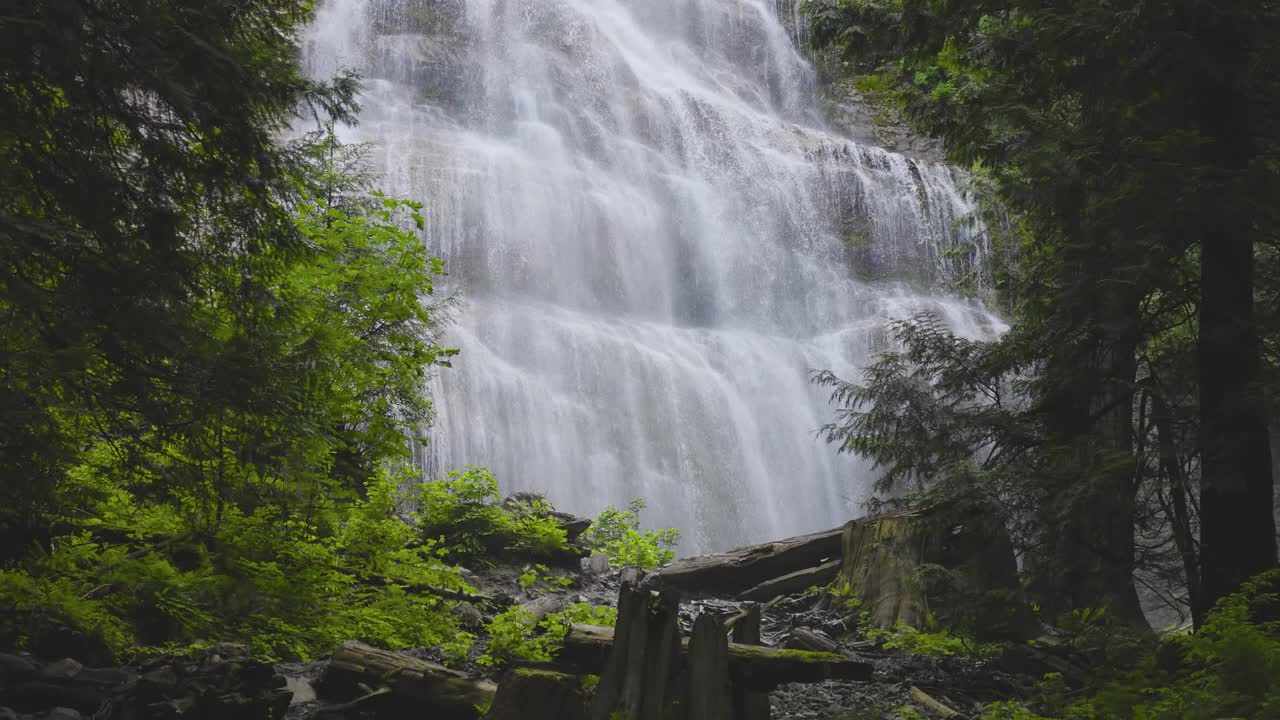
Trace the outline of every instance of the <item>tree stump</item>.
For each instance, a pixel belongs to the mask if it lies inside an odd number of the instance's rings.
[[[898,514],[852,520],[845,525],[843,531],[843,559],[837,583],[855,589],[860,597],[873,625],[888,629],[899,622],[915,627],[923,627],[929,611],[927,596],[915,577],[916,566],[931,555],[929,533],[922,532],[918,513],[907,512]]]
[[[586,695],[581,686],[581,681],[575,676],[547,670],[530,668],[516,668],[505,675],[500,683],[489,713],[485,716],[485,720],[586,720]]]
[[[734,720],[771,720],[771,711],[768,693],[756,691],[746,688],[740,683],[734,683],[732,705]],[[731,635],[734,643],[745,645],[762,645],[760,606],[755,603],[748,603],[740,615],[732,620]]]
[[[650,591],[638,589],[624,582],[619,598],[617,622],[610,638],[612,649],[608,653],[589,715],[592,720],[610,720],[617,712],[630,720],[655,720],[668,716],[670,707],[677,699],[672,693],[675,677],[679,671],[681,647],[678,623],[679,597],[673,590],[656,595]],[[566,636],[566,651],[572,656],[573,651]]]
[[[730,720],[731,703],[727,637],[722,622],[712,615],[703,612],[695,621],[689,646],[688,671],[685,701],[686,720]]]

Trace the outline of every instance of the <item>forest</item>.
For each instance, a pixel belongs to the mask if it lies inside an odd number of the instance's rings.
[[[513,567],[504,587],[531,597],[578,593],[587,565],[664,572],[680,544],[680,529],[642,525],[643,499],[580,521],[533,494],[499,492],[510,479],[470,466],[423,483],[414,458],[435,415],[432,380],[469,356],[445,341],[457,298],[436,291],[452,269],[429,251],[429,199],[384,193],[369,145],[341,142],[339,129],[359,122],[365,80],[353,71],[317,80],[301,63],[302,35],[318,10],[310,0],[16,0],[0,13],[0,657],[0,709],[17,690],[15,663],[69,657],[94,667],[203,652],[234,641],[267,663],[316,661],[351,640],[387,650],[431,648],[429,659],[486,678],[552,664],[578,626],[619,626],[630,585],[615,586],[546,607],[501,600],[486,572]],[[955,570],[922,563],[917,578],[932,608],[916,625],[863,623],[840,639],[910,656],[996,664],[1029,646],[1060,661],[1017,692],[989,694],[964,713],[924,702],[924,715],[1009,720],[1280,718],[1280,584],[1275,487],[1280,461],[1280,58],[1280,3],[1269,0],[1138,2],[807,0],[800,10],[820,79],[851,82],[880,119],[936,140],[971,182],[996,281],[985,298],[1010,326],[996,339],[965,338],[931,312],[892,321],[888,348],[859,377],[817,368],[807,380],[830,398],[823,450],[868,460],[876,470],[874,513],[923,513],[940,528],[981,526],[1006,538],[1017,561],[1016,586],[996,599]],[[870,598],[835,579],[797,589],[856,620]],[[906,706],[838,709],[848,719],[923,717]],[[762,718],[758,713],[690,705],[688,718]],[[1027,610],[1057,641],[1000,623]],[[735,628],[724,675],[739,681],[744,654]],[[615,692],[607,668],[572,692]],[[526,717],[502,703],[501,689],[489,718]]]

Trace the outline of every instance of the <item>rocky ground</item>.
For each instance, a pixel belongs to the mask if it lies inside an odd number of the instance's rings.
[[[318,692],[328,661],[270,664],[253,660],[244,646],[224,643],[184,656],[161,655],[132,658],[121,667],[91,668],[71,658],[35,658],[18,653],[0,653],[0,720],[75,720],[79,718],[145,720],[244,718],[307,720],[311,718],[416,717],[422,713],[379,712],[377,703],[324,702]],[[897,716],[893,710],[911,706],[928,718],[928,699],[942,704],[931,711],[943,717],[973,717],[982,703],[1025,695],[1032,680],[1006,671],[1009,666],[1032,675],[1039,669],[962,657],[923,657],[883,649],[856,633],[857,616],[823,591],[803,590],[761,604],[760,636],[765,645],[791,649],[828,651],[873,665],[871,680],[780,685],[769,696],[774,720],[887,720]],[[562,580],[525,585],[519,578],[531,566],[513,562],[478,565],[463,572],[485,601],[451,601],[462,626],[477,637],[461,672],[473,678],[499,680],[497,673],[474,662],[486,649],[485,624],[504,608],[517,604],[551,613],[569,604],[615,605],[624,581],[639,582],[639,570],[611,568],[603,555],[562,560],[561,566],[538,572]],[[680,629],[687,638],[698,615],[709,613],[726,619],[739,613],[745,602],[684,592],[680,609]],[[437,664],[444,660],[438,648],[404,651],[404,655]]]
[[[269,664],[253,661],[244,646],[221,644],[185,657],[160,656],[136,659],[118,668],[88,668],[71,658],[41,661],[18,653],[0,654],[0,719],[73,720],[80,718],[249,718],[286,717],[293,720],[321,717],[354,717],[327,711],[334,706],[319,701],[315,689],[326,662]],[[1001,670],[995,663],[965,658],[918,657],[878,648],[875,644],[841,632],[849,620],[819,593],[804,592],[763,607],[762,634],[766,644],[805,649],[828,649],[872,663],[876,669],[871,682],[826,681],[821,683],[783,685],[770,695],[774,720],[858,720],[893,717],[885,712],[907,705],[920,706],[912,697],[913,686],[967,716],[979,703],[1019,695],[1025,682]],[[525,568],[520,565],[501,565],[469,573],[474,587],[504,604],[554,600],[565,603],[614,604],[623,576],[618,569],[553,570],[554,574],[573,579],[568,588],[526,589],[516,580]],[[688,632],[697,613],[709,612],[726,616],[736,613],[742,603],[712,598],[686,600],[681,609],[681,625]],[[487,639],[481,631],[491,612],[461,601],[455,609],[479,636],[470,657],[481,655]],[[430,662],[442,660],[436,648],[405,652]],[[491,671],[471,662],[464,670],[477,675]]]

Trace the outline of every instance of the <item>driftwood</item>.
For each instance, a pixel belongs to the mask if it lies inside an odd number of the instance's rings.
[[[766,601],[781,595],[788,595],[803,591],[810,587],[827,585],[837,577],[842,561],[838,558],[812,567],[799,570],[764,582],[738,595],[738,599],[750,601]]]
[[[767,692],[780,684],[794,682],[817,682],[833,679],[866,681],[870,679],[873,669],[870,664],[829,653],[821,653],[728,643],[728,665],[734,681],[751,690]],[[614,646],[614,629],[606,627],[576,624],[570,627],[559,655],[559,661],[581,668],[587,672],[594,672],[605,665]],[[681,646],[687,651],[688,641],[683,641]],[[606,676],[602,673],[602,685]]]
[[[586,698],[579,677],[542,669],[528,668],[517,668],[505,674],[501,681],[486,720],[586,720]]]
[[[649,580],[659,587],[675,588],[686,592],[725,595],[732,595],[746,591],[768,581],[799,571],[813,568],[841,556],[842,528],[733,550],[728,552],[680,559],[658,572]]]
[[[434,717],[463,720],[472,720],[480,715],[476,706],[488,706],[494,699],[497,687],[491,682],[471,679],[464,674],[435,664],[369,646],[359,642],[347,641],[338,647],[320,680],[317,690],[326,699],[341,701],[363,698],[376,691],[386,695],[378,700],[404,704],[417,712],[428,710],[434,711]]]

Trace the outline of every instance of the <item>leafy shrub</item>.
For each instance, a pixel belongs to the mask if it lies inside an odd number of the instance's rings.
[[[679,544],[679,530],[671,528],[653,531],[640,531],[639,515],[646,505],[642,499],[634,499],[628,505],[628,509],[622,512],[610,504],[583,534],[580,542],[589,550],[605,553],[614,566],[633,566],[650,569],[669,563],[675,556],[674,548]]]
[[[550,662],[561,645],[570,625],[578,623],[613,626],[616,621],[616,610],[606,606],[594,606],[584,603],[577,603],[560,612],[547,615],[541,622],[529,611],[519,606],[511,608],[495,617],[487,627],[490,636],[485,654],[476,660],[481,665],[496,666],[511,660],[520,660],[530,662]]]
[[[469,467],[464,471],[452,471],[445,478],[421,484],[417,492],[418,509],[415,518],[425,537],[439,540],[456,559],[467,560],[498,551],[505,550],[534,557],[547,557],[565,549],[567,544],[565,531],[551,514],[552,507],[542,499],[523,499],[506,506],[499,502],[499,487],[491,472],[485,468]]]
[[[356,639],[391,648],[434,645],[454,635],[455,623],[436,598],[422,588],[470,589],[453,568],[444,564],[437,549],[396,516],[401,477],[386,473],[366,486],[364,499],[319,512],[310,521],[284,514],[277,506],[262,506],[248,513],[229,507],[210,537],[185,543],[173,541],[150,544],[139,550],[128,544],[103,542],[86,532],[56,539],[49,554],[32,558],[24,567],[0,571],[0,638],[0,642],[17,647],[36,647],[50,635],[77,634],[118,654],[145,644],[175,648],[204,641],[231,639],[248,642],[265,659],[305,659],[328,653],[342,640]],[[166,511],[155,507],[135,509],[142,514]]]
[[[521,587],[527,589],[541,585],[543,590],[551,588],[563,588],[572,585],[573,581],[572,577],[553,575],[546,565],[536,564],[527,567],[517,579]]]
[[[927,618],[926,629],[920,630],[899,621],[892,629],[874,628],[868,631],[867,637],[880,643],[885,649],[899,649],[915,655],[940,656],[962,656],[988,657],[1000,654],[999,646],[979,643],[954,635],[946,629],[939,626],[931,613]]]
[[[521,499],[507,505],[506,509],[512,518],[512,539],[509,546],[516,552],[535,557],[550,557],[567,549],[567,535],[561,524],[552,514],[553,508],[545,499],[533,497]]]

